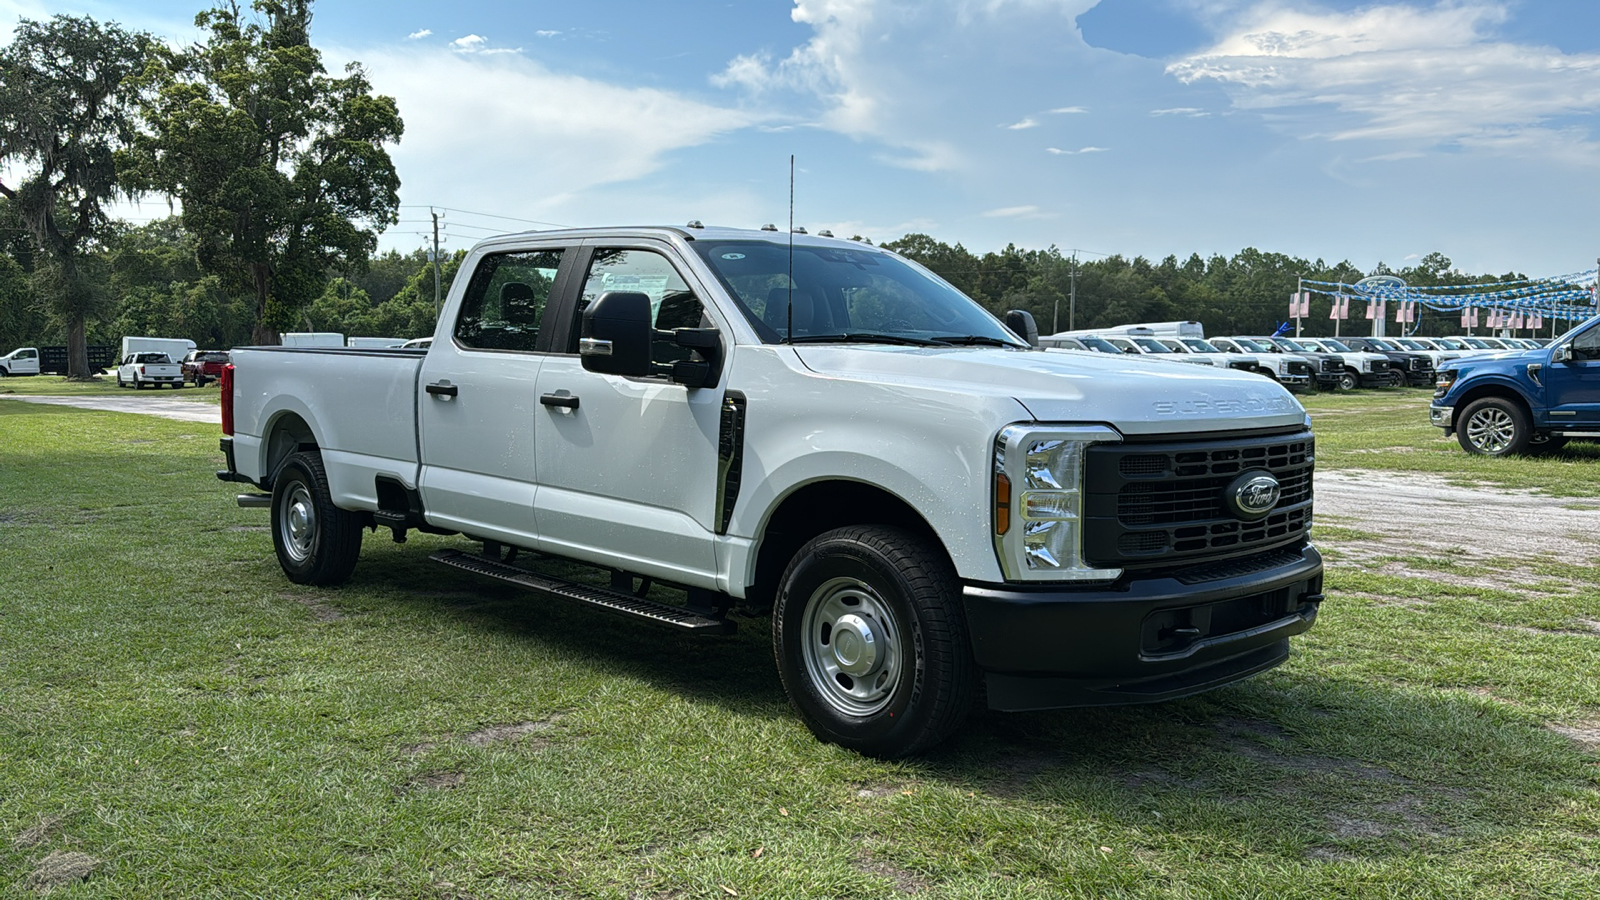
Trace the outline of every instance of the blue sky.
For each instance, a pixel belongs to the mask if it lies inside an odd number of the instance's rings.
[[[402,218],[383,245],[419,247],[428,205],[444,207],[448,247],[523,224],[710,223],[752,227],[787,220],[789,154],[797,156],[795,224],[886,241],[917,230],[981,253],[1013,243],[1159,258],[1171,253],[1230,254],[1246,246],[1314,258],[1402,266],[1437,250],[1468,271],[1557,275],[1592,267],[1599,252],[1600,187],[1600,2],[1573,0],[725,0],[700,2],[322,0],[312,30],[330,68],[359,59],[379,91],[397,96],[408,131],[393,153],[402,177]],[[192,39],[196,3],[161,0],[0,0],[0,38],[20,17],[69,12],[116,20],[179,42]],[[134,215],[161,215],[165,204],[147,201]]]

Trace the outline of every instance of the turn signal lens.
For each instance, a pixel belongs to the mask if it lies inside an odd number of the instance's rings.
[[[1009,478],[1003,473],[996,473],[994,494],[995,500],[995,531],[997,535],[1004,535],[1008,533],[1010,526],[1011,502],[1011,486]]]

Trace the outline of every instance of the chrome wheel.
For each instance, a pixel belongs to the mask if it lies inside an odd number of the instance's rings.
[[[872,587],[855,578],[838,577],[822,583],[808,599],[802,622],[801,650],[807,674],[823,700],[841,714],[858,717],[871,715],[886,706],[900,680],[902,668],[899,627],[888,604]]]
[[[280,536],[284,550],[296,562],[302,562],[310,557],[316,538],[316,517],[313,499],[309,490],[305,484],[296,481],[283,496],[279,522]]]
[[[1506,411],[1497,407],[1487,407],[1474,413],[1465,424],[1468,441],[1476,448],[1486,454],[1499,454],[1505,452],[1511,445],[1516,435],[1516,423]]]

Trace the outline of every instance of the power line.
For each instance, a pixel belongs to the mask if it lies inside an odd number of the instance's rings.
[[[533,220],[496,214],[485,213],[455,208],[421,204],[401,204],[399,208],[416,208],[437,209],[469,215],[492,218],[557,228],[567,228],[572,226],[538,220]]]

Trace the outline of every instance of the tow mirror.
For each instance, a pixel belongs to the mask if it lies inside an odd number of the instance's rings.
[[[1040,346],[1038,329],[1034,318],[1029,312],[1022,310],[1012,310],[1005,313],[1004,323],[1008,329],[1031,346],[1036,348]]]
[[[589,371],[626,376],[642,377],[651,375],[651,304],[648,295],[640,292],[612,291],[603,294],[583,311],[579,351],[583,367]]]
[[[1551,363],[1557,363],[1570,362],[1573,358],[1570,344],[1564,344],[1553,349]]]

